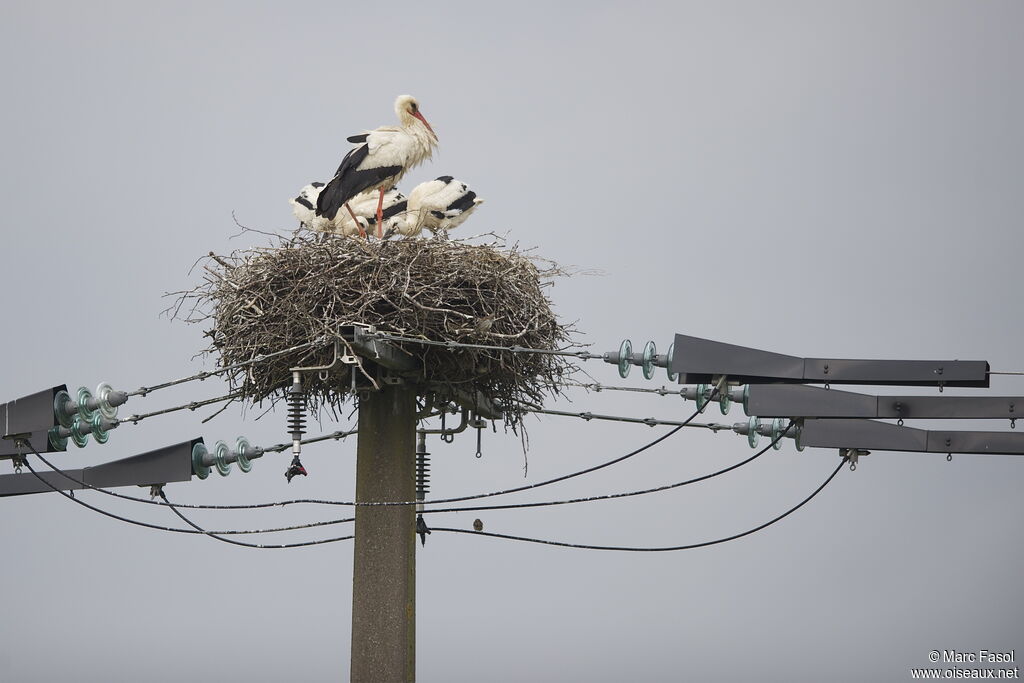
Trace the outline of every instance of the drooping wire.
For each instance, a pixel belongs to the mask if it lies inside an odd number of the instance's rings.
[[[104,515],[136,526],[177,533],[197,534],[202,532],[190,529],[183,529],[153,524],[121,516],[91,505],[77,498],[52,484],[33,469],[26,460],[25,465],[33,475],[52,490],[89,509]],[[282,527],[250,530],[221,530],[210,532],[214,534],[235,535],[272,533],[318,527],[350,522],[354,522],[354,518],[342,518]],[[164,505],[155,501],[127,496],[99,487],[94,486],[71,476],[67,472],[56,467],[46,459],[28,442],[23,442],[35,456],[54,472],[86,489],[94,490],[112,496],[140,502]]]
[[[670,437],[692,422],[702,412],[698,409],[684,421],[668,432],[640,447],[623,455],[591,467],[547,480],[514,488],[478,494],[432,500],[435,505],[494,497],[528,490],[567,480],[609,467],[634,456],[654,446]],[[258,509],[301,504],[363,507],[416,505],[418,501],[398,501],[360,502],[305,498],[271,502],[244,504],[176,504],[179,508],[221,510]],[[356,433],[357,430],[335,432],[303,440],[303,444],[312,443],[332,439],[337,440]],[[146,504],[162,505],[162,502],[106,491],[109,495]],[[281,452],[293,446],[285,443],[264,449],[265,452]]]
[[[432,527],[432,531],[437,531],[482,536],[539,544],[581,549],[611,551],[634,552],[661,552],[687,550],[710,546],[728,542],[747,536],[762,530],[785,518],[806,504],[825,488],[833,479],[847,462],[848,458],[844,456],[840,463],[818,488],[796,505],[778,516],[752,529],[723,538],[691,544],[661,547],[612,546],[572,543],[498,533],[453,528],[437,527]]]
[[[687,480],[670,484],[635,491],[591,496],[570,499],[512,504],[456,507],[452,508],[425,508],[422,513],[437,512],[456,512],[528,508],[561,505],[631,497],[674,489],[715,478],[744,466],[752,462],[774,447],[783,437],[793,425],[792,420],[788,426],[765,447],[746,459],[718,471]]]
[[[568,474],[532,484],[479,494],[437,499],[431,502],[435,504],[441,504],[466,501],[492,497],[525,491],[553,484],[597,471],[628,459],[654,446],[675,434],[700,414],[702,409],[698,409],[685,421],[666,433],[642,446],[626,454],[600,464]],[[302,499],[273,503],[260,504],[261,507],[280,506],[299,503],[367,507],[384,507],[417,505],[419,501],[382,501],[362,502]]]
[[[173,513],[198,532],[209,537],[222,542],[238,546],[262,549],[284,549],[311,546],[354,539],[354,534],[345,536],[309,541],[284,544],[257,544],[238,541],[219,535],[215,532],[208,531],[202,528],[183,515],[176,506],[169,501],[161,488],[159,492],[160,497]]]

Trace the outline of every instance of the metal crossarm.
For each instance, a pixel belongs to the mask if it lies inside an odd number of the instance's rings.
[[[1016,419],[1024,416],[1024,396],[989,397],[985,396],[944,396],[870,395],[802,385],[763,384],[749,386],[744,403],[745,414],[767,417],[922,419]]]
[[[800,444],[805,447],[948,453],[1024,455],[1024,432],[968,431],[925,430],[866,420],[832,419],[806,419],[803,423],[800,433]]]
[[[939,360],[880,360],[801,358],[684,335],[676,334],[674,344],[674,354],[670,369],[678,375],[681,384],[709,383],[716,377],[727,376],[732,381],[743,383],[785,383],[860,384],[908,386],[946,386],[988,388],[990,365],[985,361]]]

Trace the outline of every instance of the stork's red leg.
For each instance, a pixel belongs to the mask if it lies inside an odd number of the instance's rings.
[[[361,237],[366,238],[367,236],[356,216],[346,201],[345,206],[346,210],[348,211],[353,220],[358,230]]]
[[[379,191],[379,197],[376,214],[377,222],[377,238],[383,238],[383,221],[382,208],[385,191],[382,186]]]

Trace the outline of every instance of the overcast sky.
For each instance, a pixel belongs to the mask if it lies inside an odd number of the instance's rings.
[[[598,352],[653,339],[664,349],[677,332],[801,356],[987,359],[996,370],[1024,370],[1019,280],[1024,204],[1024,4],[968,0],[956,2],[425,3],[1,3],[0,16],[4,103],[0,110],[0,197],[9,294],[4,300],[3,401],[63,383],[73,389],[106,381],[126,391],[213,366],[193,356],[206,345],[200,328],[166,319],[167,293],[196,285],[196,258],[267,243],[232,222],[284,233],[296,226],[286,201],[311,180],[328,180],[356,131],[394,123],[394,96],[412,92],[441,139],[433,161],[409,174],[402,187],[448,173],[468,182],[487,201],[459,232],[497,231],[562,263],[602,273],[560,281],[551,291],[557,310]],[[1023,651],[1024,465],[1018,458],[875,453],[793,516],[758,534],[721,546],[677,553],[613,554],[435,533],[418,555],[418,674],[420,681],[902,681],[941,649]],[[0,680],[326,681],[348,678],[352,545],[340,543],[287,551],[247,550],[208,539],[131,527],[49,494],[2,499]],[[774,517],[815,489],[838,463],[836,452],[789,446],[715,481],[648,497],[535,510],[479,513],[487,530],[582,543],[671,546],[731,535]],[[487,431],[480,460],[471,434],[447,445],[432,441],[435,497],[469,494],[538,481],[610,459],[652,439],[667,429],[548,417],[530,420],[529,473],[517,438]],[[286,455],[264,457],[249,473],[167,486],[170,500],[215,503],[353,497],[355,441],[307,447],[303,459],[311,475],[285,484]],[[631,490],[695,477],[750,455],[743,437],[684,432],[625,464],[510,500],[539,500]],[[209,409],[160,417],[113,431],[109,443],[53,456],[64,467],[100,463],[198,436],[270,445],[287,439],[285,415],[233,408],[204,425]],[[676,397],[578,390],[552,408],[680,420],[694,408]],[[347,510],[306,508],[194,515],[207,528],[252,528],[346,516]],[[226,393],[214,379],[131,399],[121,414],[145,412]],[[177,526],[170,512],[83,492],[79,498],[135,518]],[[611,365],[589,363],[597,381],[657,388],[666,378],[619,380]],[[1024,395],[1024,377],[996,377],[988,394]],[[434,521],[470,529],[476,512]],[[277,541],[336,535],[337,526]],[[1003,423],[960,426],[1006,430]]]

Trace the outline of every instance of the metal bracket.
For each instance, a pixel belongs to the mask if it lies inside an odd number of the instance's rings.
[[[342,354],[340,350],[341,342],[335,339],[333,346],[333,359],[328,365],[315,366],[297,367],[289,368],[289,372],[324,371],[332,369],[340,362],[344,364],[354,364],[356,361],[354,356],[346,355]]]
[[[839,451],[840,457],[843,457],[849,460],[850,470],[854,472],[857,468],[859,457],[869,455],[870,451],[862,449],[852,448],[841,448]]]
[[[352,347],[361,354],[381,366],[397,372],[413,372],[419,369],[419,362],[417,358],[393,345],[387,342],[376,339],[374,335],[374,328],[362,328],[357,326],[353,328],[353,334]]]

